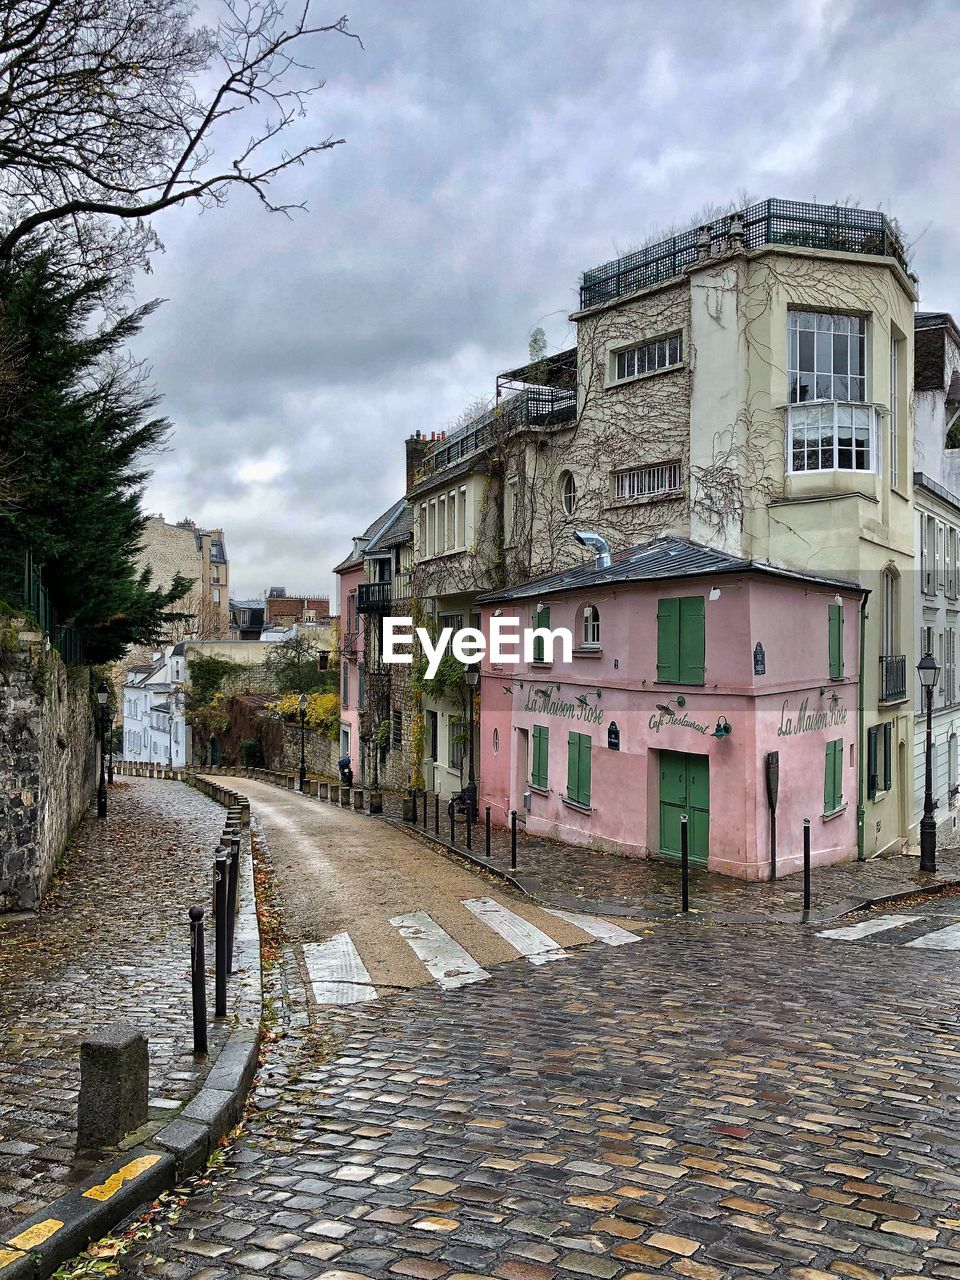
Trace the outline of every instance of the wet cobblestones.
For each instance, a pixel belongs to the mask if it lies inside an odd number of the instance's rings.
[[[275,1276],[291,1280],[358,1276],[449,1280],[470,1275],[512,1280],[638,1280],[651,1275],[707,1280],[746,1275],[818,1280],[960,1276],[960,1144],[955,1137],[960,1071],[960,971],[956,956],[838,947],[799,926],[724,927],[673,921],[655,924],[639,946],[586,948],[561,964],[500,966],[492,982],[449,994],[427,987],[366,1007],[332,1013],[322,1026],[292,1034],[271,1050],[256,1093],[257,1110],[213,1185],[194,1196],[180,1219],[125,1260],[128,1274],[172,1280]]]
[[[150,1038],[151,1117],[169,1114],[191,1096],[206,1069],[193,1062],[190,1016],[188,907],[195,902],[208,905],[211,860],[223,823],[223,809],[189,788],[178,783],[129,779],[111,787],[107,820],[87,819],[61,879],[36,918],[0,918],[0,1230],[62,1192],[97,1160],[94,1156],[77,1157],[75,1144],[79,1041],[98,1026],[121,1020],[134,1024]],[[227,1032],[210,1024],[211,1053]]]

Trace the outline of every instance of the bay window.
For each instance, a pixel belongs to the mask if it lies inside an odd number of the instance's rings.
[[[837,470],[876,471],[878,451],[876,412],[874,406],[865,402],[865,350],[866,322],[862,316],[793,311],[789,313],[788,348],[789,377],[788,446],[788,468],[793,472]]]

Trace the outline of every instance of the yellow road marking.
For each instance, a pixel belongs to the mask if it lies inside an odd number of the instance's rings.
[[[123,1166],[103,1183],[87,1190],[82,1193],[83,1197],[101,1201],[105,1201],[109,1199],[121,1188],[123,1184],[134,1179],[157,1163],[161,1158],[159,1154],[154,1154],[136,1159]]]
[[[11,1263],[17,1261],[25,1256],[22,1252],[15,1250],[0,1247],[0,1271]]]
[[[21,1250],[28,1250],[36,1247],[44,1242],[64,1225],[61,1220],[51,1218],[34,1225],[7,1241],[8,1245]]]

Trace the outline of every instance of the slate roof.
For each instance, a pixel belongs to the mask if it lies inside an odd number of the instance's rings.
[[[389,550],[412,539],[414,517],[413,506],[403,499],[399,510],[384,526],[379,534],[373,538],[364,551],[364,556]]]
[[[487,603],[550,595],[593,587],[629,582],[651,581],[752,572],[783,578],[836,586],[868,593],[854,581],[779,568],[765,563],[734,556],[682,537],[668,536],[614,553],[610,567],[598,568],[594,559],[583,565],[537,578],[513,588],[507,588],[480,596],[479,603]]]
[[[334,567],[333,573],[341,572],[352,566],[362,563],[363,552],[369,544],[383,528],[386,523],[399,511],[406,502],[406,498],[401,498],[375,520],[355,539],[355,543],[364,543],[364,547],[358,551],[354,550],[342,561]]]

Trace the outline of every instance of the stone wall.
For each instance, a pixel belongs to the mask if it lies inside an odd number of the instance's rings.
[[[90,802],[96,787],[97,753],[89,671],[85,668],[66,668],[55,651],[47,653],[41,636],[5,622],[0,644],[0,911],[35,909],[50,882],[58,857]]]
[[[307,727],[305,731],[305,756],[307,772],[335,779],[338,775],[337,762],[339,744],[315,730]],[[298,772],[300,763],[300,729],[298,725],[283,725],[283,747],[277,760],[266,761],[266,768]]]

